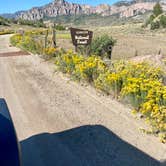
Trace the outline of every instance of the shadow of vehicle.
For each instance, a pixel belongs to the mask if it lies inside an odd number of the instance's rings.
[[[87,126],[83,126],[69,130],[58,133],[48,134],[50,133],[45,133],[33,136],[25,140],[21,141],[22,152],[23,166],[158,166],[161,164],[157,161],[143,152],[124,141],[117,136],[112,132],[103,126],[99,125],[92,126],[88,125]]]
[[[5,100],[0,98],[0,166],[20,166],[20,154],[19,143],[18,143],[16,134],[15,130],[10,114],[6,103]]]

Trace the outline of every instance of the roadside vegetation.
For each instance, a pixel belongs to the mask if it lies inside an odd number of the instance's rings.
[[[166,143],[166,87],[164,83],[165,73],[159,68],[155,68],[151,67],[148,63],[118,62],[107,65],[100,57],[96,56],[91,56],[86,58],[69,51],[61,55],[56,58],[56,64],[61,72],[69,74],[75,79],[81,81],[87,81],[99,89],[106,93],[111,95],[120,100],[125,101],[131,105],[134,113],[140,113],[147,123],[150,124],[151,128],[147,133],[158,135],[163,143]]]
[[[75,80],[80,81],[87,82],[94,86],[97,89],[109,95],[113,96],[117,99],[121,101],[125,101],[126,103],[130,104],[133,110],[132,112],[137,114],[141,114],[141,116],[151,127],[148,131],[146,130],[147,133],[152,134],[159,136],[162,142],[166,144],[166,87],[165,82],[166,74],[160,68],[154,67],[147,63],[145,63],[122,61],[107,63],[103,59],[101,50],[97,50],[97,48],[100,48],[102,43],[103,48],[107,46],[108,43],[114,46],[115,40],[112,38],[104,36],[99,37],[98,40],[94,40],[93,47],[93,55],[88,57],[83,56],[70,50],[62,49],[58,47],[54,48],[49,41],[47,47],[41,38],[42,35],[44,38],[45,31],[41,30],[42,31],[25,32],[25,35],[17,34],[11,37],[11,43],[15,46],[17,46],[25,50],[35,53],[43,55],[44,58],[49,59],[54,59],[55,63],[59,70],[71,76]]]
[[[8,26],[10,22],[9,20],[4,18],[0,16],[0,25]]]
[[[0,35],[13,34],[15,32],[13,30],[5,29],[1,30],[0,31]]]
[[[150,16],[145,25],[146,26],[150,26],[150,29],[153,30],[161,28],[166,28],[166,13],[164,13],[162,8],[160,4],[161,3],[157,3],[154,7],[153,10],[153,14],[151,15]]]
[[[41,28],[39,27],[45,28],[46,26],[44,23],[42,19],[34,21],[20,19],[15,21],[18,23],[16,24],[22,25],[26,25],[34,27]]]

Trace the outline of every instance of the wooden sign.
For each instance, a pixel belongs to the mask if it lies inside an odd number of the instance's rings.
[[[79,29],[74,28],[70,28],[71,35],[72,39],[73,45],[77,47],[77,46],[82,45],[86,46],[91,44],[93,35],[93,32],[92,31]]]

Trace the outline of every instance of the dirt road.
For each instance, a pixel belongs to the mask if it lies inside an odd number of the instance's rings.
[[[22,148],[22,154],[23,166],[99,166],[156,166],[163,162],[166,158],[166,146],[160,143],[158,139],[153,136],[144,134],[139,131],[139,127],[145,127],[141,121],[135,119],[130,113],[130,109],[115,101],[109,97],[96,92],[92,87],[86,86],[82,86],[79,84],[71,81],[60,73],[54,72],[54,65],[46,62],[33,54],[28,56],[0,57],[0,98],[5,98],[8,104]],[[9,35],[0,36],[0,53],[18,51],[18,49],[9,46]]]

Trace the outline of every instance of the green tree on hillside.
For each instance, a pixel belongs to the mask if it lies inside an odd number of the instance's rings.
[[[158,29],[161,27],[162,28],[166,28],[166,16],[164,14],[162,7],[159,2],[157,3],[156,4],[153,9],[153,13],[146,22],[145,25],[146,26],[150,25],[150,28],[151,30]]]
[[[164,15],[163,14],[160,18],[160,23],[163,28],[166,28],[166,16]]]
[[[156,4],[153,9],[153,13],[155,17],[156,17],[163,13],[162,7],[161,6],[159,2],[157,3]]]

